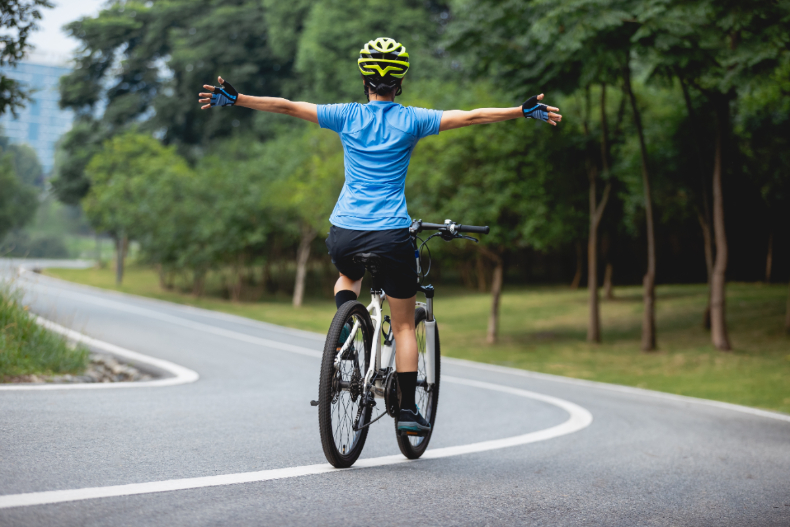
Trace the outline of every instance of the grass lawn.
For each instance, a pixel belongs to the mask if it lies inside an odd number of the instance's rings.
[[[452,287],[440,287],[435,309],[441,332],[443,353],[449,356],[579,378],[642,387],[662,391],[730,402],[790,413],[790,338],[783,329],[787,285],[728,284],[728,321],[734,352],[722,353],[711,348],[709,334],[700,326],[707,291],[704,285],[658,286],[657,321],[659,352],[643,353],[639,351],[642,306],[640,287],[616,287],[616,300],[601,303],[603,344],[592,345],[585,342],[587,313],[586,290],[573,291],[562,287],[506,287],[502,299],[499,343],[492,346],[484,342],[491,297]],[[196,298],[189,295],[160,290],[156,273],[147,268],[130,267],[122,287],[115,288],[112,269],[47,269],[46,274],[76,282],[240,315],[259,320],[320,332],[326,331],[335,309],[332,298],[308,299],[302,309],[294,309],[286,297],[251,303],[235,303],[213,298]]]

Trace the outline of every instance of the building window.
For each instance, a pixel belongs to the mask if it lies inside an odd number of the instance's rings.
[[[37,99],[31,99],[31,101],[29,107],[30,115],[33,116],[39,116],[40,114],[40,105]]]
[[[39,127],[38,123],[29,123],[28,128],[28,141],[29,141],[33,142],[38,140],[38,137]]]

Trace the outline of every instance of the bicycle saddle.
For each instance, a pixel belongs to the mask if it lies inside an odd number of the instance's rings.
[[[353,262],[364,265],[366,269],[370,271],[371,275],[375,275],[382,271],[384,267],[382,258],[378,254],[372,253],[358,253],[351,258]]]

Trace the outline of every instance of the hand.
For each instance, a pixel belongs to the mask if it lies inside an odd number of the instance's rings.
[[[539,94],[541,95],[531,97],[522,104],[522,111],[525,118],[529,118],[541,120],[555,126],[561,121],[562,117],[560,114],[553,112],[559,112],[558,108],[545,105],[538,102],[544,98],[544,94]]]
[[[209,85],[203,85],[204,89],[211,91],[208,93],[203,92],[199,93],[199,103],[203,104],[200,109],[205,109],[216,106],[230,106],[235,105],[239,94],[232,86],[232,85],[220,77],[217,78],[221,87],[216,87]]]

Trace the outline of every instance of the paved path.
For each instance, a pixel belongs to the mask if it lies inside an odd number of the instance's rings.
[[[316,397],[321,339],[316,335],[172,304],[91,289],[27,273],[20,281],[33,312],[105,342],[174,363],[199,373],[198,381],[173,386],[90,390],[0,391],[0,508],[0,526],[63,525],[675,525],[790,525],[790,420],[634,390],[446,361],[442,373],[450,382],[443,384],[437,428],[428,452],[449,452],[448,448],[514,437],[540,437],[587,412],[594,418],[589,427],[577,420],[577,431],[510,447],[401,464],[390,418],[373,425],[360,464],[380,465],[348,471],[327,470],[318,435],[316,409],[308,405]],[[104,489],[133,484],[152,490],[161,482],[211,482],[180,490],[15,507],[25,495],[85,488]],[[282,468],[289,478],[218,485],[217,475],[236,482],[251,473],[271,474]],[[295,467],[316,467],[307,475],[293,478]]]

